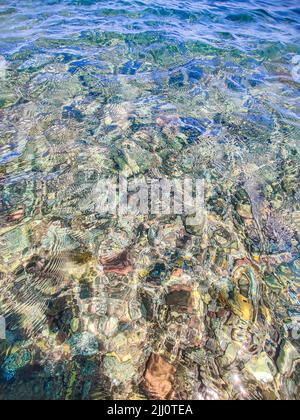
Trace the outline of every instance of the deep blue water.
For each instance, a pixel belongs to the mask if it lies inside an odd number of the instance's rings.
[[[110,39],[122,37],[128,41],[128,49],[132,41],[132,52],[134,52],[134,40],[147,49],[151,43],[160,43],[164,41],[176,45],[184,51],[185,43],[202,43],[209,47],[221,48],[227,50],[233,49],[250,55],[270,53],[275,54],[299,53],[299,19],[300,9],[297,1],[204,1],[176,1],[25,1],[1,1],[1,52],[10,56],[24,48],[46,50],[54,46],[55,40],[60,42],[60,52],[73,50],[83,56],[88,53],[87,46],[95,44],[105,34]],[[79,51],[82,40],[86,40],[85,48]],[[49,47],[43,45],[48,39]]]

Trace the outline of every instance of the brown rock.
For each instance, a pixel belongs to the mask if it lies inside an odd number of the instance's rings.
[[[113,273],[119,275],[127,275],[133,271],[133,264],[129,254],[127,250],[126,250],[122,252],[121,253],[109,256],[105,256],[100,258],[100,262],[103,267],[105,273]]]
[[[177,370],[170,364],[161,356],[157,354],[152,354],[147,364],[146,371],[144,375],[144,384],[145,390],[147,394],[151,399],[162,400],[173,399],[174,397],[173,382],[174,384],[174,376]]]
[[[182,312],[192,312],[193,306],[192,298],[191,294],[191,290],[188,286],[180,285],[175,285],[170,292],[166,297],[166,301],[167,305],[176,310]]]
[[[18,206],[18,209],[14,212],[9,215],[8,214],[7,221],[10,222],[16,222],[22,219],[23,219],[25,212],[23,207],[22,206]]]

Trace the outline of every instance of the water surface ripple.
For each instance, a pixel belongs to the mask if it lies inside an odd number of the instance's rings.
[[[300,349],[300,270],[299,143],[300,121],[300,8],[297,0],[250,0],[246,1],[182,0],[131,1],[119,0],[0,0],[0,399],[299,399]],[[98,214],[95,187],[99,179],[120,175],[140,179],[192,177],[205,180],[206,223],[193,224],[189,218],[178,216],[127,216],[116,218]]]

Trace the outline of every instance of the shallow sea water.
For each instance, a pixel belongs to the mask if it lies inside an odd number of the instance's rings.
[[[0,314],[6,325],[0,340],[0,399],[299,399],[300,364],[300,265],[299,144],[300,122],[300,10],[298,1],[212,1],[182,1],[0,0]],[[94,188],[99,179],[120,175],[133,178],[196,178],[205,180],[206,224],[190,225],[188,218],[179,216],[140,216],[104,217],[96,211],[97,199]]]

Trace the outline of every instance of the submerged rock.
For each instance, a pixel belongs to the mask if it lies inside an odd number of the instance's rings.
[[[119,275],[125,276],[132,272],[133,270],[133,263],[130,256],[128,251],[123,251],[121,253],[109,256],[106,256],[100,257],[100,262],[103,267],[104,272],[107,273],[113,273]]]
[[[183,286],[179,285],[178,286],[174,286],[170,292],[166,297],[166,304],[171,307],[171,308],[180,312],[190,312],[192,309],[192,301],[191,290],[192,289],[187,286]]]
[[[7,220],[7,222],[11,223],[13,222],[17,222],[23,219],[25,215],[25,211],[23,207],[24,206],[18,206],[18,209],[12,213],[8,215]]]
[[[84,332],[86,333],[82,333],[76,334],[69,340],[69,344],[71,349],[71,352],[73,356],[91,356],[97,354],[99,350],[99,345],[98,341],[94,335],[90,333]]]
[[[268,358],[268,356],[264,353],[263,353],[256,357],[251,360],[245,365],[245,369],[259,382],[266,384],[272,382],[277,374],[277,370],[272,360]]]
[[[161,356],[157,354],[152,354],[147,364],[146,371],[144,375],[144,384],[145,390],[151,399],[163,400],[172,399],[174,398],[174,391],[173,386],[176,369],[170,364]]]
[[[295,364],[300,362],[300,354],[297,350],[289,341],[285,340],[284,339],[280,346],[280,350],[276,363],[279,370],[282,375],[289,376],[291,375]]]
[[[235,314],[239,316],[245,321],[251,322],[255,321],[257,314],[258,306],[257,308],[259,295],[258,294],[257,274],[255,272],[254,268],[245,260],[241,260],[236,262],[235,267],[233,271],[232,280],[234,287],[234,297],[231,303],[232,309]]]
[[[124,361],[120,360],[117,356],[112,354],[104,355],[103,364],[103,371],[104,375],[111,379],[112,382],[117,385],[122,384],[129,384],[133,380],[134,380],[137,374],[136,368],[133,364],[131,360]]]

